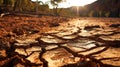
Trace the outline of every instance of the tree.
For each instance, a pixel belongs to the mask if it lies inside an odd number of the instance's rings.
[[[58,4],[62,2],[64,0],[51,0],[50,3],[52,4],[53,8],[54,14],[58,16],[59,14],[58,8]]]
[[[11,0],[3,0],[3,4],[6,5],[10,5],[11,4]]]
[[[109,17],[110,13],[111,12],[106,12],[105,15],[105,17]]]
[[[18,11],[22,11],[22,1],[20,0],[15,0],[14,6],[13,10],[16,11],[17,10]]]
[[[0,7],[3,3],[3,0],[0,0]]]
[[[31,11],[29,10],[34,9],[35,5],[30,1],[32,0],[15,0],[13,10],[16,11]],[[33,8],[33,6],[34,6],[34,7]]]

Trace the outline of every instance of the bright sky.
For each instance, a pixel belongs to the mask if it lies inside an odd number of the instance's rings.
[[[76,6],[83,6],[87,4],[89,4],[97,0],[66,0],[66,2],[63,2],[59,4],[59,7],[64,7],[67,8],[65,7]],[[48,1],[51,1],[49,0],[40,0],[38,1],[43,1],[44,3]],[[35,1],[37,0],[32,0]],[[52,7],[51,5],[50,7]]]

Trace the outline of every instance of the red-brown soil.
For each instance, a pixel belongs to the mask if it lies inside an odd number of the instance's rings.
[[[7,15],[9,16],[0,17],[0,67],[120,67],[120,18],[68,18],[64,17],[48,16],[27,15]]]

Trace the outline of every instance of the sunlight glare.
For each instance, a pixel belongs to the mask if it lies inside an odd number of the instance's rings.
[[[93,2],[97,0],[62,0],[64,1],[59,4],[59,8],[62,8],[60,7],[65,8],[73,6],[84,6]],[[38,0],[39,1],[43,1],[44,3],[51,0]],[[53,6],[49,4],[50,8],[53,8]],[[32,0],[32,1],[36,1],[37,0]]]
[[[67,0],[66,2],[70,4],[72,6],[83,6],[91,3],[97,0]]]

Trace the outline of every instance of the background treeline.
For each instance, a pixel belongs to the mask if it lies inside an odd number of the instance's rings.
[[[44,13],[48,13],[50,9],[49,8],[48,4],[46,3],[41,2],[43,1],[38,1],[34,2],[30,0],[0,0],[0,8],[5,11],[9,11],[22,12],[35,12]]]
[[[3,11],[11,11],[22,12],[26,13],[24,12],[33,12],[43,14],[57,15],[66,16],[73,16],[88,17],[120,17],[120,0],[98,0],[91,4],[86,5],[83,7],[79,6],[79,7],[74,6],[67,8],[58,8],[58,5],[59,3],[65,1],[63,0],[49,0],[48,2],[44,3],[41,1],[37,1],[39,0],[34,1],[34,2],[30,0],[0,0],[0,8],[3,9],[5,10]],[[53,9],[51,9],[50,10],[49,5],[50,3],[53,7]]]
[[[97,17],[120,17],[120,0],[97,0],[97,1],[91,4],[85,6],[85,7],[81,9],[79,13],[80,13],[80,16],[84,16]]]

